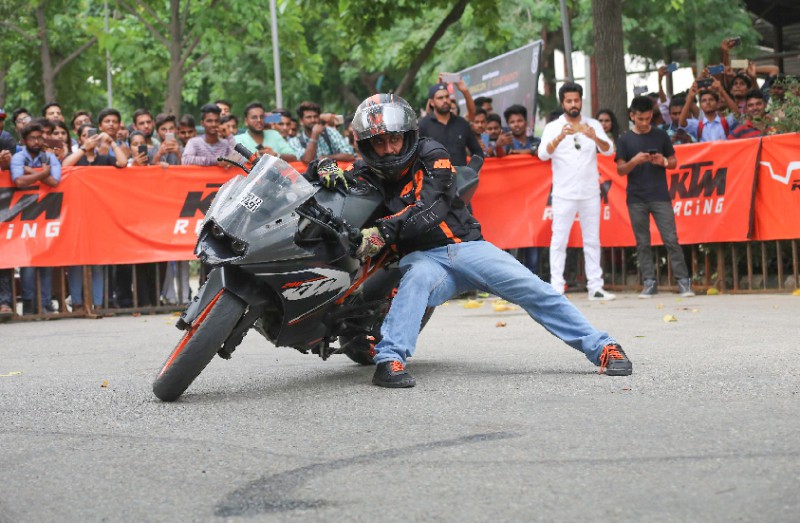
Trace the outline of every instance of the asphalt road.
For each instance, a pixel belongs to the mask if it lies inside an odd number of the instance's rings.
[[[0,522],[183,521],[720,521],[798,521],[800,514],[800,375],[797,355],[800,297],[787,295],[705,296],[683,300],[667,294],[646,302],[629,295],[608,304],[589,303],[583,295],[570,297],[594,324],[616,335],[635,364],[631,377],[602,377],[582,355],[556,340],[519,310],[495,312],[489,299],[478,309],[466,309],[457,300],[440,308],[424,332],[410,367],[419,384],[412,390],[387,390],[370,385],[372,368],[357,366],[339,355],[326,362],[285,348],[276,349],[251,332],[229,362],[216,358],[178,403],[162,404],[151,395],[151,380],[179,335],[170,316],[115,317],[98,320],[66,320],[0,325]]]

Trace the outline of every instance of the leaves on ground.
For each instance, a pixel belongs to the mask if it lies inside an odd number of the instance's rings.
[[[677,322],[678,320],[676,316],[667,314],[663,317],[663,321],[666,322]]]
[[[482,307],[483,303],[483,302],[479,300],[475,300],[469,299],[464,303],[463,307],[467,309],[473,309]]]

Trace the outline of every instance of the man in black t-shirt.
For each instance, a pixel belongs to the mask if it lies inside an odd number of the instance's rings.
[[[618,139],[616,156],[617,170],[620,175],[628,175],[627,202],[630,219],[636,241],[638,258],[644,286],[639,298],[649,298],[658,293],[651,248],[650,225],[650,215],[652,215],[663,241],[669,253],[673,271],[681,296],[690,297],[695,295],[691,288],[691,281],[683,252],[678,242],[675,220],[666,179],[666,168],[675,169],[677,162],[671,140],[666,132],[651,125],[654,107],[650,98],[639,96],[633,99],[630,109],[630,116],[635,126]]]
[[[429,88],[429,99],[432,109],[431,113],[419,121],[419,133],[421,137],[429,137],[445,146],[449,154],[452,165],[457,166],[467,165],[467,148],[471,155],[484,156],[483,150],[475,136],[469,123],[464,118],[452,114],[449,92],[446,84],[440,83]]]

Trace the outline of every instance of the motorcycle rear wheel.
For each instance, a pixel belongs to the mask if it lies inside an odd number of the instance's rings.
[[[378,336],[375,342],[371,342],[364,338],[362,338],[363,342],[356,343],[353,349],[344,351],[344,354],[354,362],[365,366],[374,365],[374,346],[380,338]],[[433,314],[435,307],[427,307],[423,316],[420,329],[420,333],[424,328]]]
[[[153,384],[153,392],[161,401],[170,402],[177,400],[215,356],[246,309],[245,303],[228,291],[222,289],[203,310],[169,356]]]

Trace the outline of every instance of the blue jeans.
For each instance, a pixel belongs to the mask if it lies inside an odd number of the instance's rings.
[[[67,268],[67,276],[69,293],[72,297],[73,306],[83,304],[83,266],[72,266]],[[97,307],[102,307],[104,295],[104,270],[103,266],[91,266],[92,278],[92,294],[93,304]]]
[[[608,333],[596,330],[572,303],[520,263],[514,257],[485,241],[471,241],[412,253],[402,258],[399,264],[403,274],[397,294],[381,328],[382,339],[375,348],[377,353],[374,359],[376,363],[397,360],[404,362],[414,354],[421,323],[426,307],[439,305],[468,290],[477,289],[492,293],[520,306],[536,321],[551,333],[575,349],[583,352],[592,363],[599,366],[599,357],[604,346],[615,341]]]
[[[35,309],[37,307],[35,294],[36,290],[36,277],[38,272],[41,298],[41,304],[44,309],[49,309],[51,305],[52,287],[52,268],[40,268],[26,267],[20,269],[21,283],[21,296],[23,301],[31,301]]]

